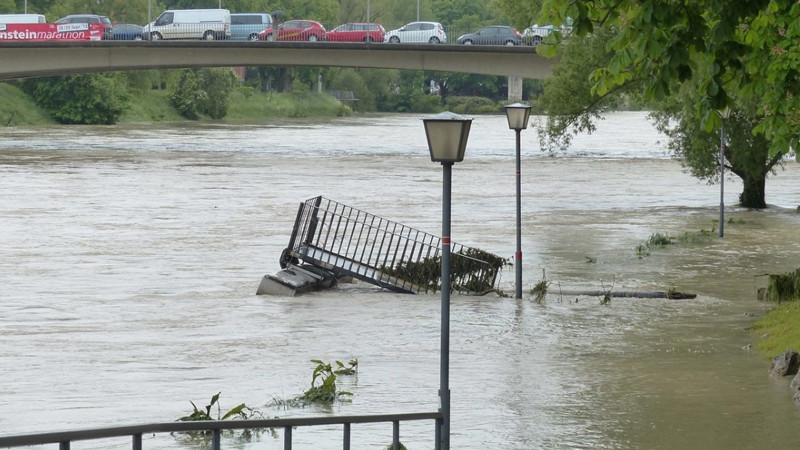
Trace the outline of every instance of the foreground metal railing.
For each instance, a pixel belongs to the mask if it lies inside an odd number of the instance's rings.
[[[393,426],[392,439],[393,450],[400,450],[400,422],[427,420],[435,421],[435,438],[434,449],[439,447],[442,416],[440,412],[433,412],[353,416],[334,416],[297,418],[215,421],[171,422],[100,428],[8,436],[0,436],[0,448],[6,448],[36,445],[59,444],[59,450],[69,450],[71,442],[75,441],[100,439],[131,436],[133,450],[142,450],[142,438],[143,434],[195,432],[211,432],[211,449],[221,450],[221,431],[226,430],[265,429],[283,428],[283,450],[292,450],[292,430],[297,427],[327,425],[343,425],[342,449],[350,450],[350,437],[352,424],[391,422]]]

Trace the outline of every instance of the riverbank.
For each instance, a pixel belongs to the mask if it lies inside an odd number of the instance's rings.
[[[800,351],[800,327],[796,326],[800,323],[800,301],[793,301],[774,306],[762,317],[754,323],[753,330],[759,338],[756,347],[761,355],[768,359],[791,349]]]
[[[286,93],[272,92],[256,92],[246,89],[237,89],[230,95],[228,113],[224,121],[257,121],[267,119],[319,117],[339,117],[353,114],[351,108],[325,93],[297,92]],[[29,126],[50,125],[57,124],[45,111],[37,106],[19,87],[9,83],[0,83],[0,126]],[[181,122],[188,121],[169,102],[169,90],[149,90],[135,95],[135,99],[129,102],[126,109],[118,123]]]

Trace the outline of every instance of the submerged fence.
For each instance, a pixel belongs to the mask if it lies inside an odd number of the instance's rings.
[[[305,263],[321,267],[339,276],[350,276],[398,292],[414,293],[435,292],[441,288],[441,238],[401,224],[319,196],[301,203],[288,247],[282,254],[281,265]],[[465,293],[484,293],[495,289],[499,272],[507,262],[503,258],[481,250],[452,243],[451,264],[451,291]]]

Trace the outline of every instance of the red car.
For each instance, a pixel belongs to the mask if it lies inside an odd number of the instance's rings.
[[[325,40],[327,33],[323,25],[318,22],[309,20],[291,20],[281,23],[275,30],[271,27],[267,28],[259,34],[259,40],[268,41],[276,40],[281,41],[320,41]]]
[[[331,31],[328,31],[326,36],[328,41],[339,42],[383,42],[385,34],[385,30],[382,25],[375,23],[348,23],[339,26]]]

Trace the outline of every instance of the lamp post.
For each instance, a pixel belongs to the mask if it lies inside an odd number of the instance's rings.
[[[516,130],[516,252],[515,257],[516,285],[515,298],[522,299],[522,261],[521,238],[521,135],[521,131],[527,127],[528,121],[530,116],[531,106],[521,103],[516,103],[505,106],[509,128]]]
[[[727,106],[723,109],[717,111],[722,120],[720,139],[719,157],[720,171],[720,195],[719,218],[719,237],[724,237],[724,182],[725,140],[725,122],[730,116],[731,110]]]
[[[450,400],[449,377],[449,339],[450,269],[451,181],[453,164],[463,160],[472,120],[450,112],[444,112],[423,120],[432,162],[440,162],[443,167],[443,194],[442,217],[441,315],[440,382],[439,392],[442,421],[437,433],[438,439],[437,448],[441,450],[450,450]]]
[[[151,22],[152,24],[152,5],[151,7],[152,0],[148,0],[147,12],[148,18],[148,28],[152,30]],[[146,41],[147,40],[151,40],[152,33],[148,32],[146,37],[144,37]]]

